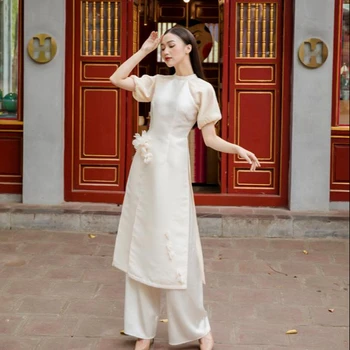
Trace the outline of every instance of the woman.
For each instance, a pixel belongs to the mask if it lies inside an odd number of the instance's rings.
[[[160,306],[160,292],[165,290],[167,307],[169,344],[176,345],[199,339],[201,350],[211,350],[214,344],[206,311],[203,306],[203,295],[202,284],[205,283],[202,253],[197,223],[190,176],[188,142],[187,136],[195,123],[202,132],[206,145],[220,152],[235,153],[250,162],[252,171],[260,165],[254,154],[236,145],[226,142],[215,134],[215,123],[222,118],[213,87],[204,80],[199,56],[194,36],[184,27],[172,27],[160,39],[156,32],[152,32],[139,51],[122,64],[110,78],[114,85],[132,92],[135,99],[141,102],[151,102],[151,122],[149,130],[141,135],[136,134],[133,143],[137,151],[131,167],[117,235],[113,265],[126,272],[125,315],[125,333],[137,337],[135,350],[150,349],[156,333]],[[175,75],[138,76],[128,76],[136,65],[161,43],[162,57],[168,67],[175,69]]]

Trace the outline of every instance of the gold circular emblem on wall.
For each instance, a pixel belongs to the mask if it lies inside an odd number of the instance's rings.
[[[50,62],[55,56],[57,51],[57,44],[55,39],[51,35],[43,33],[34,35],[28,42],[27,49],[28,53],[32,60],[38,63],[42,64]]]
[[[328,56],[328,48],[326,44],[321,39],[317,38],[310,38],[303,41],[299,47],[298,55],[301,63],[305,66],[309,68],[317,68],[323,65],[326,60]]]

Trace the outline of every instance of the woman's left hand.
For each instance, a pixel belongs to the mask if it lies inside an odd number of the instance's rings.
[[[255,154],[239,146],[237,151],[237,155],[240,157],[245,159],[249,164],[251,164],[250,170],[253,171],[255,171],[257,167],[259,167],[261,166]]]

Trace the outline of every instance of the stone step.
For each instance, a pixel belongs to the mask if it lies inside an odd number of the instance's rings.
[[[270,208],[200,206],[196,208],[200,232],[201,236],[214,237],[272,237],[287,238],[330,237],[349,238],[349,211],[343,210],[338,210],[323,212],[311,212],[305,211],[299,212],[291,211],[287,209]],[[121,206],[112,204],[80,203],[65,203],[53,206],[47,205],[28,205],[20,203],[1,203],[0,208],[0,229],[36,229],[60,231],[96,232],[116,233],[121,211]]]

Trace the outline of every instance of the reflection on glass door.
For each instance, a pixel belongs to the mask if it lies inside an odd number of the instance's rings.
[[[349,31],[350,23],[350,6],[349,1],[343,0],[342,17],[341,49],[340,80],[340,103],[338,125],[349,125],[349,93],[350,89],[349,68],[349,56],[350,54],[349,47],[350,29]]]

